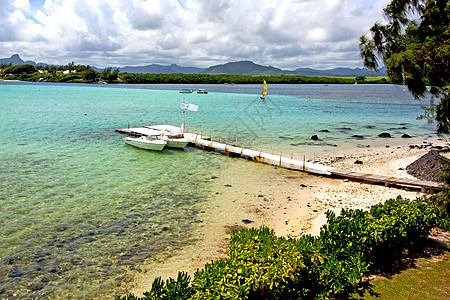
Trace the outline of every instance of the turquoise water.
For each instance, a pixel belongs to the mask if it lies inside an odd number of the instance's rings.
[[[0,297],[36,298],[103,298],[126,293],[130,282],[143,265],[163,260],[196,241],[195,229],[201,221],[204,203],[214,201],[211,179],[228,166],[227,157],[194,149],[153,152],[135,149],[124,144],[122,135],[115,133],[113,129],[126,127],[128,123],[144,124],[151,120],[163,123],[182,123],[179,101],[184,97],[177,91],[183,87],[204,88],[204,86],[174,85],[127,85],[111,86],[32,84],[0,82],[0,220]],[[414,118],[421,113],[420,105],[402,88],[382,85],[360,86],[283,85],[269,86],[269,98],[264,102],[258,98],[261,87],[254,85],[231,86],[213,85],[206,88],[211,92],[207,95],[189,94],[184,96],[186,101],[199,105],[199,112],[186,112],[188,128],[213,129],[214,134],[268,146],[276,143],[281,150],[292,149],[299,153],[319,151],[325,147],[345,146],[350,143],[375,143],[379,133],[388,131],[397,139],[404,133],[419,137],[433,135],[434,127]],[[311,141],[311,134],[319,134],[320,141]]]

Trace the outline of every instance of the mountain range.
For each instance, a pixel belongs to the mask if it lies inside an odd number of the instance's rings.
[[[377,72],[373,72],[367,69],[361,68],[337,68],[325,70],[319,70],[308,68],[300,68],[293,70],[285,70],[270,66],[264,66],[256,64],[250,61],[240,61],[238,62],[231,62],[219,65],[212,66],[208,68],[186,67],[177,66],[177,64],[165,65],[154,64],[142,66],[133,66],[117,67],[121,72],[134,73],[153,73],[168,74],[173,73],[196,74],[223,74],[236,75],[265,76],[295,75],[308,76],[347,76],[351,77],[356,76],[386,76],[386,68],[384,67]],[[14,65],[29,64],[36,66],[46,66],[49,64],[41,63],[36,63],[32,61],[23,61],[17,53],[8,58],[4,58],[0,59],[0,64],[10,64]],[[101,68],[91,67],[96,71],[101,71]]]

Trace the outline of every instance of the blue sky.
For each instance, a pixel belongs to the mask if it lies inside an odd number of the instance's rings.
[[[73,61],[77,64],[87,64],[99,67],[145,65],[153,63],[203,67],[234,61],[249,60],[259,64],[288,69],[307,67],[322,69],[338,67],[362,67],[358,49],[358,40],[374,23],[383,21],[382,10],[390,1],[384,0],[192,0],[0,0],[0,59],[18,53],[23,59],[56,64],[64,64]]]

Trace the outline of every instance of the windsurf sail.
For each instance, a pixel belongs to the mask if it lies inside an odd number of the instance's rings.
[[[267,94],[267,84],[265,80],[263,82],[263,89],[262,98],[265,98]]]

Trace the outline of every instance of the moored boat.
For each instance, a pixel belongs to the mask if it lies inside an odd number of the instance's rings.
[[[187,146],[188,142],[189,141],[185,138],[177,138],[163,137],[164,141],[168,142],[167,143],[167,147],[174,148],[183,148]]]
[[[189,141],[185,138],[181,127],[174,126],[170,125],[156,125],[152,126],[147,126],[145,127],[153,130],[160,131],[164,140],[167,142],[167,147],[176,148],[183,148],[187,146],[188,142]]]
[[[208,94],[208,91],[205,89],[200,89],[196,92],[199,94]]]
[[[183,93],[193,93],[194,90],[190,89],[189,89],[183,88],[185,89],[182,89],[178,92]]]
[[[149,150],[160,151],[167,145],[167,141],[158,138],[145,136],[142,136],[138,138],[128,137],[124,138],[125,143],[132,146],[143,149]]]

